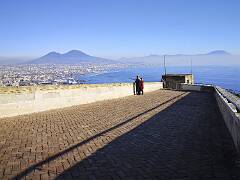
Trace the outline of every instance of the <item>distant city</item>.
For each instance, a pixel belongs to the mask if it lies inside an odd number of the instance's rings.
[[[97,74],[121,69],[126,67],[129,65],[122,63],[102,58],[91,56],[77,50],[73,50],[63,54],[55,52],[51,52],[46,55],[31,61],[19,64],[5,65],[0,65],[0,86],[23,86],[44,85],[55,84],[53,85],[62,84],[81,84],[85,82],[83,80],[75,79],[74,78],[75,75],[83,75],[91,73]]]
[[[61,84],[81,84],[85,82],[83,81],[73,79],[74,75],[78,74],[79,75],[83,75],[91,73],[102,73],[121,69],[127,66],[123,64],[97,64],[90,63],[86,64],[77,64],[73,65],[63,64],[34,64],[12,65],[6,65],[0,66],[0,86],[24,86],[43,85],[56,84],[54,85]]]

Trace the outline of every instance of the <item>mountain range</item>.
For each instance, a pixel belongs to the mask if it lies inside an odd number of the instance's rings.
[[[41,57],[37,58],[33,60],[28,60],[28,61],[15,58],[16,59],[11,59],[4,57],[0,58],[0,64],[76,64],[87,63],[106,64],[125,63],[129,64],[162,65],[164,60],[163,55],[151,55],[140,57],[125,58],[121,58],[117,60],[113,60],[105,58],[97,57],[89,55],[79,50],[72,50],[66,53],[51,52]],[[240,65],[240,55],[233,55],[223,50],[216,50],[203,54],[184,54],[166,55],[166,64],[170,66],[188,66],[192,60],[193,65],[197,66],[220,65],[225,66]]]
[[[104,58],[92,56],[85,53],[79,50],[72,50],[68,52],[63,54],[56,52],[51,52],[41,57],[28,62],[26,63],[31,64],[71,64],[90,63],[107,64],[116,63],[117,61],[112,60]],[[202,62],[204,59],[211,62],[214,57],[216,57],[219,59],[223,57],[227,57],[231,56],[231,54],[223,50],[215,50],[217,51],[212,51],[208,53],[204,54],[189,55],[185,54],[167,55],[166,55],[169,62],[171,58],[172,63],[176,65],[177,65],[181,64],[184,60],[185,59],[190,58],[194,59],[198,59],[200,58]],[[161,64],[163,60],[163,55],[149,55],[149,56],[130,58],[122,58],[118,61],[120,62],[131,63],[152,64]]]
[[[217,50],[202,54],[181,54],[169,55],[165,55],[166,64],[170,66],[187,66],[192,62],[193,65],[198,66],[218,65],[225,66],[236,65],[240,65],[240,56],[238,55],[233,55],[223,50]],[[164,59],[164,55],[150,55],[141,57],[126,58],[122,58],[118,60],[126,63],[143,64],[147,64],[156,65],[158,64],[163,65]]]
[[[118,62],[111,60],[103,58],[92,56],[89,55],[79,50],[72,50],[68,52],[63,54],[56,52],[51,52],[41,57],[28,62],[26,63],[31,64],[72,64],[89,63],[108,64],[116,63]]]

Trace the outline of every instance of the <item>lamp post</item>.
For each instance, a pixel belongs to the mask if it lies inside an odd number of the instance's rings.
[[[191,61],[191,74],[193,74],[192,67],[192,58]]]
[[[165,77],[166,75],[166,58],[165,60],[166,55],[164,55],[164,65]]]

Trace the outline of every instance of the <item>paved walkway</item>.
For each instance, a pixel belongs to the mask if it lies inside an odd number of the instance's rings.
[[[0,179],[14,178],[19,179],[99,179],[105,180],[110,179],[217,179],[239,179],[237,172],[240,171],[233,162],[235,151],[229,134],[212,95],[205,93],[190,93],[174,91],[166,91],[162,90],[146,94],[142,96],[134,96],[89,104],[10,118],[0,119]]]

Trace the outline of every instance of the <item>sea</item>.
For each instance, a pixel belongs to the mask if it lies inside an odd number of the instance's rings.
[[[238,92],[240,92],[240,66],[225,66],[227,67],[219,66],[198,66],[190,68],[190,67],[166,67],[167,74],[178,73],[193,73],[194,77],[195,83],[202,84],[209,84],[218,86]],[[95,74],[95,73],[83,75],[76,75],[75,78],[79,80],[83,80],[85,83],[90,84],[113,83],[118,83],[133,82],[137,74],[138,75],[143,78],[145,82],[152,82],[161,81],[161,76],[165,73],[163,66],[145,66],[143,67],[134,67],[122,69],[118,70]]]

